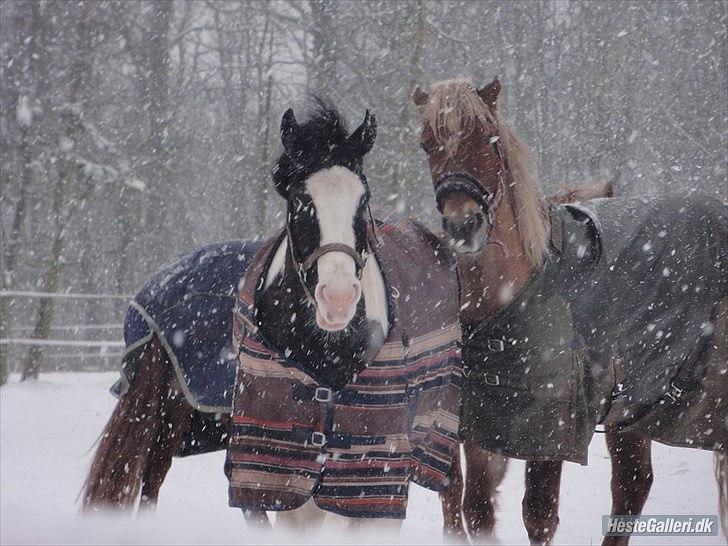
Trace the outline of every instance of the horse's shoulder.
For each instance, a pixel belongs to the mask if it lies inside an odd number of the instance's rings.
[[[396,273],[401,272],[418,277],[417,273],[423,273],[454,278],[455,259],[452,253],[443,242],[431,231],[418,221],[411,219],[406,219],[393,224],[387,225],[380,243],[375,250],[385,269]],[[416,265],[416,272],[411,268]]]
[[[376,251],[388,289],[397,296],[395,305],[399,319],[405,329],[416,335],[438,329],[458,321],[459,297],[459,289],[453,256],[450,252],[431,231],[415,221],[408,219],[389,226],[384,231]]]

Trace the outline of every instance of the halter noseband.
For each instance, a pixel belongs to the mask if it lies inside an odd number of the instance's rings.
[[[366,247],[362,255],[354,248],[344,243],[327,243],[318,247],[302,262],[297,257],[294,250],[293,238],[290,226],[290,213],[286,225],[286,232],[291,258],[293,265],[296,270],[298,280],[308,300],[313,306],[317,308],[317,303],[306,284],[306,276],[310,270],[323,255],[332,252],[343,252],[352,258],[355,262],[357,279],[361,279],[362,274],[370,248],[368,236],[366,240]],[[367,207],[375,239],[378,243],[378,236],[376,226],[374,222],[369,204],[367,204]]]
[[[507,167],[504,156],[501,149],[499,136],[494,136],[490,138],[489,143],[493,145],[499,158],[498,185],[495,192],[491,192],[477,179],[468,173],[462,172],[445,172],[438,177],[434,184],[434,188],[436,193],[443,183],[456,177],[466,185],[470,191],[467,192],[477,200],[481,207],[487,215],[489,224],[487,233],[486,235],[490,243],[499,245],[505,254],[507,254],[506,250],[502,243],[492,240],[490,236],[495,224],[495,220],[496,212],[502,201],[503,195],[505,192],[505,175],[507,172]],[[442,213],[440,199],[437,203],[438,210]]]
[[[327,243],[315,249],[313,253],[300,265],[305,274],[310,270],[319,258],[330,252],[343,252],[352,258],[355,261],[358,278],[361,276],[361,271],[365,264],[365,260],[355,249],[348,245],[343,243]]]

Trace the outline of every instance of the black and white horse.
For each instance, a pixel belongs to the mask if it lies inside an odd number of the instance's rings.
[[[285,228],[256,251],[245,265],[233,321],[233,337],[237,344],[238,389],[225,380],[209,387],[235,393],[231,415],[221,409],[229,434],[225,439],[231,505],[242,508],[249,522],[269,526],[266,510],[282,511],[276,518],[297,530],[321,523],[321,509],[348,516],[356,527],[376,517],[380,528],[389,521],[398,527],[405,514],[409,480],[435,490],[444,487],[457,445],[461,366],[457,289],[450,255],[428,230],[411,221],[375,225],[369,207],[369,188],[363,172],[363,157],[371,150],[376,134],[375,118],[367,113],[361,125],[350,136],[338,112],[319,101],[310,119],[299,125],[290,109],[280,125],[284,150],[273,171],[274,186],[287,203]],[[194,406],[187,395],[187,378],[164,344],[165,331],[150,318],[150,338],[129,354],[136,370],[102,436],[83,494],[84,508],[133,507],[141,492],[141,503],[153,506],[174,454],[190,431]],[[230,332],[210,331],[206,341],[202,331],[199,344],[217,342]],[[229,292],[230,282],[218,285]],[[205,265],[192,261],[204,273]],[[206,362],[198,365],[204,375]]]
[[[285,236],[272,254],[264,279],[261,295],[256,303],[261,331],[270,344],[335,389],[341,388],[367,364],[369,347],[377,347],[387,335],[389,324],[388,300],[383,275],[369,245],[370,213],[369,207],[370,191],[363,169],[363,157],[371,150],[376,136],[376,119],[368,110],[361,125],[349,136],[344,120],[335,109],[318,100],[308,120],[299,124],[291,108],[284,114],[281,125],[281,135],[284,151],[273,170],[273,182],[276,190],[287,202]],[[277,513],[277,524],[296,531],[317,529],[326,514],[310,500],[302,508]],[[248,522],[266,527],[269,521],[265,512],[244,511]],[[362,524],[357,520],[350,520],[350,524]]]
[[[383,279],[376,260],[366,260],[371,253],[368,236],[370,191],[363,170],[363,158],[370,150],[376,136],[376,120],[368,111],[361,126],[349,136],[341,118],[335,110],[319,103],[317,110],[308,122],[298,125],[292,110],[288,110],[282,120],[281,134],[285,150],[274,171],[274,186],[287,203],[287,235],[276,250],[266,275],[265,290],[259,303],[263,332],[275,347],[290,350],[292,359],[324,376],[330,384],[342,386],[350,376],[362,366],[372,335],[386,337],[388,325],[387,301]]]
[[[299,125],[290,109],[282,120],[282,139],[285,149],[274,167],[275,187],[288,203],[287,234],[270,263],[261,300],[261,323],[267,338],[302,364],[320,372],[333,385],[338,385],[362,365],[369,344],[385,337],[389,328],[387,299],[382,274],[375,259],[366,260],[369,189],[363,173],[363,158],[371,149],[376,136],[376,119],[367,112],[364,122],[350,137],[337,111],[319,102],[309,121]],[[185,371],[174,363],[163,326],[148,324],[149,335],[126,350],[123,369],[127,386],[102,434],[81,495],[84,511],[104,509],[133,509],[138,501],[142,507],[154,506],[174,455],[179,453],[185,440],[204,443],[210,439],[195,439],[195,423],[200,415],[210,416],[203,429],[228,416],[202,412],[184,393]],[[237,281],[224,282],[231,272],[209,271],[219,262],[211,259],[204,263],[196,259],[184,266],[174,282],[204,278],[222,294],[228,294]],[[216,309],[188,309],[182,313],[195,313],[201,322],[208,322],[215,311],[232,313],[230,298],[217,297]],[[229,344],[230,331],[218,331],[215,339],[197,339],[197,343],[215,347]],[[160,302],[153,300],[160,309],[176,306],[175,293]],[[226,441],[218,439],[200,452],[224,448]],[[227,245],[246,252],[257,247],[250,243],[231,245]],[[225,252],[206,248],[204,254],[225,257]],[[242,273],[248,264],[229,260]],[[223,387],[232,392],[232,384]]]
[[[238,349],[239,365],[226,463],[231,506],[240,507],[253,521],[268,524],[264,510],[283,511],[279,518],[308,526],[315,520],[310,513],[315,506],[357,522],[377,520],[377,525],[398,524],[405,516],[410,481],[437,491],[447,484],[451,464],[457,450],[461,368],[457,291],[451,255],[429,231],[410,220],[376,225],[369,209],[369,190],[361,162],[375,139],[375,122],[368,112],[361,126],[349,136],[337,111],[319,103],[314,117],[299,126],[290,110],[283,117],[281,132],[285,150],[274,173],[274,186],[287,203],[286,225],[258,251],[245,274],[234,315],[233,338]]]

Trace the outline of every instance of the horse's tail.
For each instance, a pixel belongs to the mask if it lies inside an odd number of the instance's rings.
[[[149,342],[125,357],[138,360],[138,368],[130,388],[120,399],[102,434],[88,475],[81,492],[82,510],[87,512],[102,508],[123,509],[133,509],[139,494],[145,472],[162,424],[162,392],[166,393],[171,366],[165,351],[158,339],[154,336]]]
[[[714,456],[715,468],[715,475],[718,486],[718,509],[720,522],[724,536],[728,537],[728,450],[721,452],[715,452]]]

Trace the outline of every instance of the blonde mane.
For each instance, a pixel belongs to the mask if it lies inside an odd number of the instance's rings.
[[[521,240],[523,244],[526,258],[534,268],[540,266],[547,251],[549,240],[549,228],[548,217],[543,194],[531,172],[531,153],[527,147],[501,120],[497,110],[494,116],[480,97],[470,79],[460,78],[438,82],[433,85],[429,94],[429,101],[420,109],[424,122],[432,128],[437,143],[445,148],[448,157],[452,157],[457,151],[461,143],[467,140],[479,124],[494,124],[498,129],[504,153],[513,180],[510,195]]]

